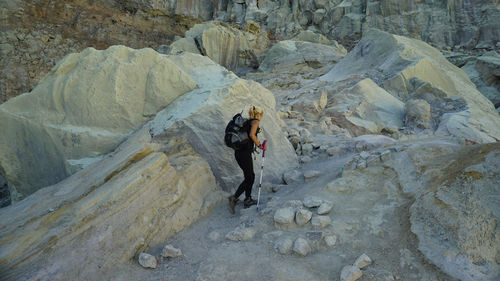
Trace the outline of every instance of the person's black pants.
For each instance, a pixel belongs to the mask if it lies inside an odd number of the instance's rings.
[[[244,180],[239,186],[235,194],[234,195],[236,199],[245,191],[245,199],[251,197],[251,193],[255,177],[253,167],[252,154],[252,150],[248,150],[235,150],[235,157],[238,164],[242,170],[244,174]]]

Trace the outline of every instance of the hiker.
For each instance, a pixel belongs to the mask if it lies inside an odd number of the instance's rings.
[[[263,147],[256,136],[260,130],[259,125],[260,121],[263,116],[263,110],[260,108],[252,105],[249,110],[249,115],[250,119],[247,121],[250,123],[247,127],[246,125],[249,138],[249,140],[242,148],[235,150],[235,159],[242,170],[244,175],[244,180],[239,186],[235,193],[228,198],[230,210],[233,215],[235,212],[235,206],[240,196],[243,192],[245,193],[244,208],[247,208],[258,203],[256,200],[252,199],[251,194],[252,189],[255,177],[255,174],[253,168],[252,154],[255,150],[255,145],[260,149],[265,150],[265,146]]]

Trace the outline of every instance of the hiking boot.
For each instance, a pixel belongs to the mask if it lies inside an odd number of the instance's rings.
[[[235,214],[235,207],[238,199],[236,198],[232,195],[228,197],[229,205],[229,207],[231,214]]]
[[[244,201],[244,208],[247,208],[253,205],[256,205],[257,204],[257,200],[255,200],[250,197],[248,199],[247,197]]]

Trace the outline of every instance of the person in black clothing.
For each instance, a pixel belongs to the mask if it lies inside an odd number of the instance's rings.
[[[252,199],[251,194],[252,189],[255,177],[255,174],[253,168],[252,154],[255,149],[255,145],[261,149],[265,149],[258,140],[257,135],[259,131],[259,124],[263,114],[263,110],[255,106],[251,106],[249,112],[250,117],[248,129],[249,141],[247,145],[239,150],[235,150],[235,159],[242,170],[244,175],[244,180],[239,186],[235,193],[228,198],[229,202],[229,207],[232,214],[235,214],[235,206],[241,194],[245,193],[244,207],[247,208],[258,203],[256,200]]]

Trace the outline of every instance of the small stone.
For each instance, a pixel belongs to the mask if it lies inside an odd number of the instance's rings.
[[[391,158],[391,152],[390,150],[386,150],[381,153],[380,158],[382,162],[386,162],[390,160]]]
[[[286,204],[283,204],[287,207],[291,207],[295,209],[298,209],[303,207],[304,206],[302,201],[298,200],[290,200],[284,203]]]
[[[362,151],[360,154],[360,157],[363,159],[367,159],[370,155],[370,153],[366,151]]]
[[[279,224],[289,224],[293,223],[295,214],[295,212],[294,208],[290,207],[286,207],[277,210],[274,215],[274,221]]]
[[[320,243],[323,238],[324,233],[320,231],[312,231],[306,233],[306,238],[310,245],[314,246],[315,247],[319,246]]]
[[[330,217],[328,216],[315,216],[311,219],[311,223],[314,228],[323,228],[329,225],[331,221]]]
[[[293,252],[301,256],[305,256],[312,252],[312,250],[310,246],[307,241],[303,238],[297,238],[294,243],[293,248]]]
[[[304,209],[298,209],[295,215],[295,221],[297,225],[302,226],[306,224],[311,220],[312,216],[312,212],[308,210]]]
[[[356,168],[359,169],[363,169],[367,167],[366,160],[361,160],[357,163]]]
[[[314,170],[309,170],[304,173],[304,178],[306,182],[310,181],[320,176],[322,174],[318,171]]]
[[[257,231],[253,228],[249,227],[244,227],[238,226],[236,229],[230,232],[226,235],[226,239],[234,241],[244,241],[252,239],[255,235]]]
[[[328,247],[332,247],[336,244],[337,240],[337,236],[333,235],[328,235],[330,236],[326,236],[324,239],[325,242]]]
[[[358,267],[352,266],[344,266],[341,271],[340,281],[353,281],[357,280],[362,277],[362,272]]]
[[[323,201],[321,198],[314,196],[307,196],[304,198],[303,205],[309,208],[319,207]]]
[[[153,268],[153,269],[157,267],[157,261],[155,257],[149,254],[145,253],[140,253],[138,262],[139,262],[140,265],[145,268]]]
[[[362,254],[361,256],[357,258],[358,259],[354,262],[353,266],[355,266],[361,269],[371,264],[372,262],[372,261],[366,254]]]
[[[182,256],[182,254],[181,250],[176,248],[171,245],[167,245],[163,248],[161,256],[165,258],[173,257]]]
[[[280,253],[281,254],[286,255],[284,254],[289,254],[292,252],[292,248],[294,243],[292,239],[287,237],[285,237],[277,240],[274,245],[274,249]]]
[[[299,131],[300,135],[302,138],[303,139],[309,139],[311,135],[311,133],[309,132],[310,131],[304,128],[301,128]]]
[[[321,205],[319,206],[318,211],[318,215],[324,215],[329,213],[333,206],[333,204],[329,201],[323,201]]]

